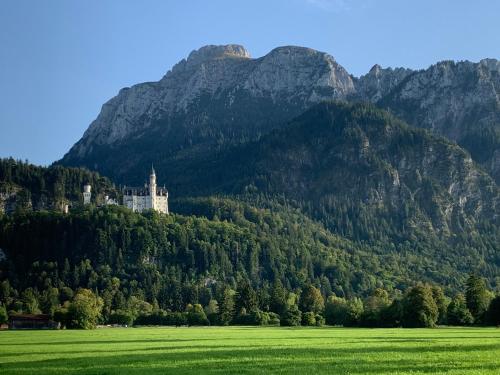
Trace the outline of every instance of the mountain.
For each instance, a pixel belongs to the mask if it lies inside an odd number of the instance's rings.
[[[247,51],[241,46],[229,45],[225,46],[208,46],[192,52],[187,59],[180,62],[158,82],[141,84],[121,90],[119,94],[104,105],[100,114],[85,133],[83,137],[62,160],[62,164],[84,166],[95,169],[124,183],[142,183],[137,178],[141,173],[142,163],[153,163],[159,166],[204,154],[221,145],[252,140],[298,115],[311,105],[326,99],[341,98],[354,91],[353,79],[331,56],[311,49],[295,47],[279,47],[260,59],[251,59]],[[125,161],[122,155],[130,155]]]
[[[454,284],[472,270],[478,270],[492,282],[499,273],[499,191],[491,165],[497,151],[494,138],[487,136],[498,127],[492,92],[497,92],[497,64],[492,59],[478,63],[440,63],[426,70],[386,69],[376,66],[360,78],[351,77],[330,55],[302,47],[281,47],[260,58],[252,59],[242,46],[206,46],[179,63],[158,82],[141,84],[121,91],[119,95],[104,105],[103,110],[81,139],[59,163],[66,165],[89,166],[125,184],[142,183],[145,173],[153,161],[161,183],[166,183],[173,198],[223,196],[253,205],[266,205],[277,199],[324,226],[328,231],[357,245],[367,246],[368,252],[379,255],[394,254],[403,262],[421,264],[417,273],[438,281],[440,271],[455,275],[446,281]],[[481,136],[489,141],[480,148]],[[486,152],[478,156],[476,149]]]
[[[256,141],[238,146],[203,161],[198,161],[182,171],[174,171],[171,188],[180,194],[197,195],[254,193],[276,195],[311,206],[311,211],[323,212],[323,219],[330,215],[336,218],[330,229],[345,234],[347,221],[338,215],[338,210],[356,212],[382,222],[387,219],[392,231],[409,234],[415,229],[446,235],[457,234],[484,220],[498,223],[500,192],[494,181],[474,163],[466,152],[455,144],[422,130],[410,127],[393,116],[371,105],[358,104],[322,103],[313,107],[281,129],[277,129]],[[360,220],[352,226],[363,225]],[[379,234],[388,233],[382,229]],[[370,238],[367,232],[364,238]]]
[[[368,101],[389,110],[413,126],[425,128],[456,142],[469,151],[474,159],[499,182],[500,178],[500,142],[499,61],[488,58],[478,63],[445,61],[419,71],[401,68],[385,70],[376,64],[366,75],[357,78],[352,76],[328,54],[306,48],[290,46],[276,48],[263,57],[252,59],[244,47],[236,45],[202,47],[174,66],[160,81],[139,84],[122,90],[102,107],[101,112],[82,137],[59,163],[74,166],[84,166],[94,169],[123,183],[142,183],[143,166],[153,162],[167,170],[194,158],[204,159],[208,154],[234,144],[252,141],[274,129],[280,127],[313,105],[325,100]]]
[[[399,69],[394,70],[374,68],[366,75],[361,77],[357,83],[358,90],[365,98],[390,111],[410,124],[430,130],[460,144],[471,153],[473,159],[482,165],[500,183],[500,61],[493,59],[483,59],[479,63],[444,61],[436,64],[425,70],[415,72]]]

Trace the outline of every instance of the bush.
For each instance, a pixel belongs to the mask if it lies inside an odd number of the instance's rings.
[[[300,326],[302,313],[301,312],[296,305],[293,305],[288,307],[281,318],[280,323],[281,326]]]
[[[65,328],[69,326],[70,326],[70,316],[68,312],[68,308],[70,303],[69,301],[66,301],[64,305],[55,310],[53,316],[54,321],[58,322],[61,324],[61,328]]]
[[[487,313],[487,323],[492,325],[499,326],[500,324],[500,296],[496,296],[495,298],[491,300]]]
[[[460,294],[454,298],[448,306],[447,311],[447,324],[452,325],[471,325],[474,321],[474,319],[467,307],[466,302],[464,295]]]
[[[323,326],[325,323],[325,319],[322,315],[318,314],[316,314],[315,317],[316,322],[316,326]]]
[[[234,321],[235,324],[260,326],[267,325],[279,325],[279,315],[271,312],[264,312],[260,310],[254,310],[249,313],[243,308],[237,316]]]
[[[302,325],[305,326],[315,326],[316,324],[316,320],[315,313],[311,311],[310,311],[302,314]]]
[[[132,325],[134,321],[134,318],[131,313],[122,311],[117,311],[109,315],[108,322],[110,324],[126,325],[128,326]]]
[[[334,296],[329,296],[325,309],[325,316],[327,324],[334,325],[353,326],[359,323],[360,320],[363,313],[363,302],[358,298],[347,300],[346,299]]]
[[[201,305],[200,304],[197,304],[193,305],[188,305],[187,310],[187,321],[188,325],[193,326],[205,326],[210,324],[210,322],[207,317]]]
[[[280,325],[280,317],[277,313],[271,312],[268,313],[269,317],[269,325]]]
[[[217,313],[211,313],[207,315],[207,318],[211,326],[212,325],[221,325],[221,320],[220,322],[219,314]]]
[[[160,310],[153,313],[140,315],[136,318],[134,323],[136,326],[141,325],[150,325],[173,326],[182,326],[188,324],[188,319],[187,317],[188,313],[174,312],[168,312]]]
[[[0,324],[3,324],[7,323],[8,319],[8,316],[7,311],[4,305],[0,305]]]

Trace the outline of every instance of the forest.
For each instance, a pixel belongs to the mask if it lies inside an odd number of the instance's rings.
[[[429,281],[405,277],[405,269],[397,273],[361,247],[333,235],[295,210],[282,207],[281,211],[260,209],[227,199],[193,199],[177,202],[178,210],[200,211],[199,215],[163,215],[152,211],[142,214],[134,213],[123,207],[88,207],[73,210],[68,214],[51,211],[26,211],[0,217],[0,247],[4,253],[1,263],[0,314],[6,321],[8,313],[47,313],[68,328],[92,328],[98,324],[175,325],[221,325],[234,324],[257,325],[315,325],[432,327],[438,324],[470,325],[475,324],[498,324],[500,299],[481,277],[470,275],[458,289],[443,287]],[[212,218],[201,216],[201,209]]]

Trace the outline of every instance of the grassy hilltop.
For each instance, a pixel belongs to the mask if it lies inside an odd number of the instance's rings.
[[[205,374],[209,373],[230,374],[279,373],[316,374],[320,373],[345,374],[498,374],[500,370],[500,330],[492,328],[397,329],[292,328],[213,327],[209,328],[161,328],[105,329],[94,331],[34,331],[26,332],[14,331],[0,332],[0,374],[141,374],[148,373]]]

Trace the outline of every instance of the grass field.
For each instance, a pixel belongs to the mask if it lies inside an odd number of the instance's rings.
[[[162,373],[200,374],[215,373],[242,374],[253,373],[346,374],[500,374],[500,329],[453,328],[433,329],[360,329],[325,328],[288,328],[215,327],[211,328],[149,328],[101,329],[90,331],[0,331],[0,374],[125,374]]]

